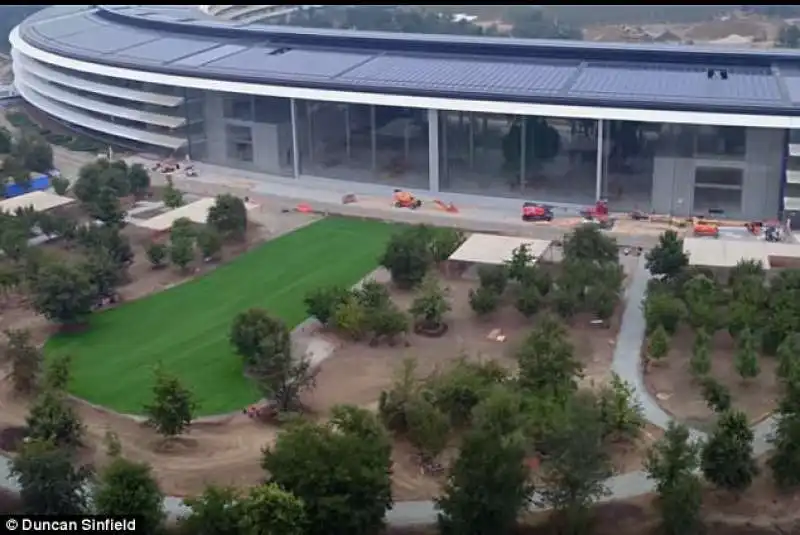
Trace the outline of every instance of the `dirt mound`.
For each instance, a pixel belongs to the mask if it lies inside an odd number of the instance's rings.
[[[767,38],[767,33],[762,23],[757,21],[741,20],[732,20],[730,21],[713,21],[696,25],[687,31],[685,37],[697,41],[712,41],[722,39],[732,35],[737,35],[745,37],[750,37],[754,40],[763,40]]]

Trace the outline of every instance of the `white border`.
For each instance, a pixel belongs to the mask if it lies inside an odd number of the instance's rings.
[[[145,80],[158,84],[203,90],[322,101],[458,111],[478,111],[486,113],[593,119],[601,119],[688,124],[754,127],[787,129],[800,128],[800,117],[702,112],[686,112],[676,111],[554,105],[410,96],[391,94],[301,88],[238,82],[230,82],[166,74],[101,65],[59,56],[33,47],[22,39],[17,26],[11,32],[9,40],[13,48],[18,50],[24,55],[45,63],[76,71],[129,80]]]

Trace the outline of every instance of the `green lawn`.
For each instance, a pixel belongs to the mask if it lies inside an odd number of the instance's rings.
[[[177,374],[194,393],[199,404],[198,414],[215,414],[239,409],[257,399],[257,391],[243,376],[240,359],[233,353],[227,339],[230,324],[235,314],[251,307],[264,307],[292,327],[306,318],[303,299],[311,289],[332,284],[351,286],[377,266],[377,259],[395,226],[384,223],[349,219],[329,218],[271,241],[205,276],[160,293],[93,316],[90,329],[85,332],[53,337],[46,345],[46,354],[70,354],[73,359],[73,379],[69,391],[94,403],[129,413],[139,413],[150,398],[154,365],[160,361],[167,370]]]

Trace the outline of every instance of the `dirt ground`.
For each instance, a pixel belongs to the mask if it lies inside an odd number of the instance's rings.
[[[670,353],[660,362],[652,364],[645,376],[645,383],[648,389],[663,408],[679,420],[706,430],[714,420],[713,414],[703,399],[700,386],[692,379],[689,368],[689,362],[692,352],[693,335],[689,327],[682,326],[672,339]],[[779,387],[776,376],[777,358],[764,356],[759,359],[761,374],[756,378],[746,382],[741,379],[735,369],[734,361],[735,343],[727,332],[718,332],[714,337],[711,355],[712,363],[711,375],[729,388],[736,408],[745,412],[753,423],[762,420],[774,410],[779,393]]]

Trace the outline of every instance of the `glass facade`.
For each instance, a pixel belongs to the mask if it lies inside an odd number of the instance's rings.
[[[533,199],[545,199],[551,202],[574,203],[593,203],[596,194],[597,122],[592,120],[574,120],[554,118],[512,116],[467,112],[451,112],[441,111],[439,117],[440,190],[449,192]]]
[[[427,189],[429,182],[428,162],[429,152],[427,110],[407,108],[308,101],[296,101],[297,133],[300,156],[300,173],[307,176],[364,182],[403,187]]]

